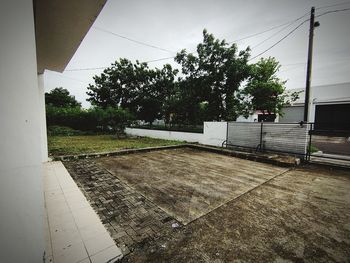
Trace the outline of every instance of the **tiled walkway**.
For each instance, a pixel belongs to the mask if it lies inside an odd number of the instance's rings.
[[[133,188],[122,182],[116,177],[103,168],[97,165],[93,159],[85,159],[76,161],[64,162],[67,169],[89,200],[91,204],[100,217],[116,243],[121,249],[124,255],[128,254],[131,251],[138,245],[142,246],[146,242],[168,234],[175,230],[181,224]]]
[[[113,262],[122,257],[121,250],[117,247],[100,220],[61,162],[50,162],[45,164],[44,169],[44,184],[45,202],[47,214],[46,262],[63,263],[69,262],[94,263],[98,263]]]

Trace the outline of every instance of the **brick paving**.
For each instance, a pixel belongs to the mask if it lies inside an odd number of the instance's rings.
[[[118,246],[122,249],[124,255],[134,250],[136,246],[141,246],[146,243],[168,234],[174,231],[172,225],[176,223],[180,226],[180,223],[170,216],[156,205],[134,189],[121,181],[105,169],[99,166],[92,159],[78,160],[63,163],[84,194],[96,212],[97,212],[105,226]]]

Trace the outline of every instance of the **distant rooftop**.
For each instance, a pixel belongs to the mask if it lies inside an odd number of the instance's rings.
[[[339,102],[349,102],[350,104],[350,81],[345,83],[328,84],[326,85],[312,86],[311,89],[311,97],[315,104],[316,103]],[[305,88],[299,88],[295,89],[290,89],[286,91],[291,92],[296,92],[300,91],[301,93],[299,95],[299,99],[294,102],[293,105],[303,104],[305,99]]]

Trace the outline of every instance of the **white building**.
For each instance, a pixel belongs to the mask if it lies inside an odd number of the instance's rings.
[[[315,122],[315,128],[318,130],[345,130],[350,131],[350,83],[340,83],[338,84],[324,85],[311,87],[308,122]],[[284,108],[284,116],[279,116],[279,122],[297,122],[303,120],[305,93],[302,92],[299,99],[293,103],[293,105]],[[303,89],[297,89],[293,91],[303,91]]]
[[[43,254],[45,249],[44,232],[44,222],[43,163],[48,160],[45,115],[43,72],[47,69],[62,72],[66,66],[104,5],[106,0],[7,0],[1,1],[0,14],[0,31],[1,35],[0,56],[0,121],[1,125],[0,134],[0,250],[0,262],[43,262]]]
[[[340,83],[338,84],[333,84],[317,86],[312,86],[310,94],[309,108],[308,121],[315,123],[315,128],[321,130],[345,130],[350,131],[350,83]],[[301,122],[304,118],[304,107],[305,95],[304,88],[289,90],[291,92],[300,92],[299,97],[292,105],[283,108],[284,115],[276,117],[275,122],[281,122],[285,123],[290,122]],[[236,121],[247,121],[249,122],[258,121],[260,113],[258,111],[247,118],[240,116]]]

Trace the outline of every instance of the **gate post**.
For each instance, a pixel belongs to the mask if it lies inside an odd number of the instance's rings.
[[[260,137],[260,151],[263,151],[263,119],[261,122]]]
[[[310,161],[311,159],[311,151],[312,139],[313,123],[310,123],[309,134],[309,141],[307,153],[307,160]]]

